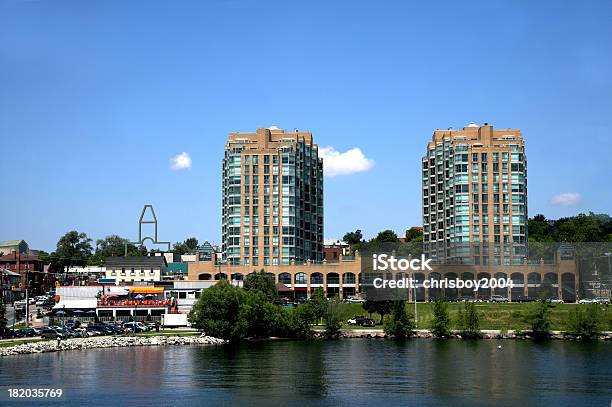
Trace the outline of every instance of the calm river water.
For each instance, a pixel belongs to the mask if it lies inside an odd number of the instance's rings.
[[[450,341],[416,340],[398,344],[391,341],[354,339],[329,342],[276,341],[248,344],[237,347],[144,347],[77,351],[0,358],[0,389],[6,393],[6,387],[63,387],[64,399],[49,404],[57,405],[136,406],[202,405],[211,406],[407,406],[493,405],[512,406],[610,406],[612,398],[612,343],[581,343],[556,341],[540,344],[527,341]],[[8,405],[6,395],[1,395],[0,405]],[[19,402],[14,404],[23,405],[35,403]]]

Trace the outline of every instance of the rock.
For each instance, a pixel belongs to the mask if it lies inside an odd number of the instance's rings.
[[[202,345],[214,345],[225,344],[227,341],[217,338],[202,335],[198,336],[179,337],[175,336],[126,337],[120,336],[108,337],[78,338],[66,339],[57,344],[57,341],[47,341],[22,344],[4,348],[0,348],[0,357],[22,354],[53,352],[63,350],[103,348],[113,347],[144,346],[181,345],[189,345],[193,344]]]

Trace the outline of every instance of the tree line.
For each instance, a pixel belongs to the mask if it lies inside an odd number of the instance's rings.
[[[92,239],[85,233],[72,230],[66,233],[59,239],[56,245],[56,249],[50,253],[43,251],[38,251],[38,258],[49,265],[53,272],[62,272],[65,267],[78,266],[103,266],[105,258],[115,256],[146,256],[150,253],[145,246],[132,243],[127,239],[116,235],[110,235],[95,241],[95,247]],[[195,237],[191,237],[182,242],[178,242],[173,245],[175,253],[184,254],[196,251],[199,244]],[[158,251],[154,249],[151,253]]]

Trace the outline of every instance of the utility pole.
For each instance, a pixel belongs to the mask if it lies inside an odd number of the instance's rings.
[[[612,254],[611,252],[607,252],[605,253],[604,253],[608,260],[608,270],[610,281],[610,295],[612,296]]]

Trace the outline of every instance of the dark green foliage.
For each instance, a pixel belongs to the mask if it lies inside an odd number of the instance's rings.
[[[307,304],[302,304],[295,308],[289,309],[290,310],[283,309],[283,314],[281,315],[282,321],[279,325],[279,336],[291,338],[308,339],[313,337],[313,332],[310,324],[315,322],[315,317],[312,308]]]
[[[578,305],[570,312],[569,319],[569,326],[568,333],[581,337],[583,339],[596,339],[601,331],[601,321],[602,319],[601,314],[602,312],[599,304],[587,304],[586,306]]]
[[[530,305],[525,318],[526,322],[530,325],[533,337],[537,339],[545,339],[549,337],[550,333],[551,325],[549,301],[541,300]]]
[[[279,303],[279,298],[277,289],[273,279],[267,274],[262,270],[260,272],[254,273],[247,275],[244,281],[244,286],[243,286],[246,291],[250,291],[261,292],[269,302],[275,303]]]
[[[607,242],[612,241],[612,218],[604,214],[595,214],[591,211],[588,215],[584,214],[580,214],[576,216],[554,220],[547,220],[541,213],[528,220],[529,242]]]
[[[397,242],[398,240],[397,234],[394,231],[390,230],[385,230],[377,234],[375,239],[377,242],[382,243]]]
[[[252,338],[266,338],[274,335],[279,329],[279,325],[281,318],[281,308],[268,301],[266,295],[260,291],[252,291],[246,293],[246,302],[241,306],[239,319],[246,322],[247,326],[246,336]]]
[[[231,341],[237,341],[247,336],[249,325],[248,320],[244,319],[247,313],[243,311],[246,301],[247,292],[222,280],[214,286],[204,290],[198,301],[194,305],[190,317],[190,321],[194,327],[205,332],[208,335]]]
[[[336,298],[335,298],[328,301],[326,314],[325,315],[325,321],[326,325],[324,331],[324,335],[326,339],[336,339],[339,337],[342,324],[339,312],[340,301]]]
[[[463,307],[459,308],[459,312],[457,318],[457,323],[461,337],[465,339],[475,339],[483,337],[480,330],[480,318],[473,302],[465,302]]]
[[[173,246],[174,251],[179,255],[191,253],[195,252],[198,249],[199,243],[196,237],[190,237],[184,241],[175,243]]]
[[[269,301],[265,293],[256,289],[246,290],[233,286],[223,279],[214,286],[204,290],[201,296],[194,306],[189,318],[193,326],[209,335],[235,342],[248,338],[266,338],[272,336],[307,339],[312,337],[313,333],[310,324],[315,320],[315,315],[310,304],[301,305],[293,309],[285,309]]]
[[[56,247],[56,251],[47,256],[53,270],[59,272],[64,270],[64,267],[77,266],[85,266],[89,258],[92,254],[93,249],[91,244],[92,240],[84,233],[80,233],[76,231],[70,231],[59,239]]]
[[[96,241],[96,253],[87,260],[88,265],[99,266],[104,264],[105,258],[113,256],[124,256],[126,252],[126,244],[127,246],[127,256],[147,256],[147,249],[143,246],[136,246],[127,239],[116,235],[111,235]]]
[[[313,313],[316,321],[318,321],[323,318],[324,318],[327,313],[328,309],[328,300],[323,289],[319,287],[319,288],[315,289],[308,302],[309,307],[310,306]]]
[[[349,232],[345,234],[342,240],[346,243],[350,245],[354,245],[361,242],[363,238],[362,231],[358,229],[354,232]]]
[[[413,227],[406,231],[405,236],[405,241],[408,242],[422,242],[423,240],[423,232],[422,228]]]
[[[557,298],[557,292],[556,290],[553,286],[552,282],[546,278],[545,277],[540,286],[538,297],[541,300],[546,300],[554,298]]]
[[[434,304],[432,326],[431,330],[433,335],[437,338],[445,338],[450,336],[450,318],[448,310],[448,305],[446,301],[442,299],[437,299]]]
[[[384,316],[389,313],[391,309],[392,301],[384,300],[386,301],[380,301],[366,300],[361,306],[370,314],[374,313],[378,313],[381,317],[380,324],[384,324]]]
[[[384,332],[388,335],[392,336],[397,340],[401,340],[411,338],[415,333],[416,326],[413,315],[407,312],[406,307],[406,302],[402,300],[393,301],[390,317],[384,322]]]

